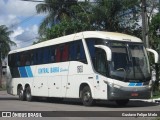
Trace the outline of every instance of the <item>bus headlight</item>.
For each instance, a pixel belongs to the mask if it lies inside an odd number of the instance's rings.
[[[115,84],[104,80],[104,82],[108,85],[113,88],[116,88],[120,89],[122,87],[120,86]]]
[[[114,85],[114,83],[109,82],[105,80],[104,79],[104,83],[105,83],[111,87],[115,86]]]

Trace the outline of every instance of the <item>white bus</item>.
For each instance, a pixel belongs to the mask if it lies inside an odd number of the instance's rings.
[[[118,33],[109,32],[93,31],[87,31],[83,32],[77,33],[71,35],[65,36],[50,40],[27,47],[16,50],[9,52],[8,58],[7,87],[7,93],[14,95],[19,95],[19,100],[25,100],[30,101],[37,96],[41,97],[64,98],[80,98],[83,104],[87,106],[92,105],[95,100],[111,100],[115,101],[119,105],[124,105],[128,103],[129,99],[145,99],[150,98],[151,94],[151,76],[150,67],[146,50],[141,40],[139,38],[124,34]],[[158,62],[158,53],[151,49],[146,49],[149,51],[153,52],[155,56],[155,62]]]

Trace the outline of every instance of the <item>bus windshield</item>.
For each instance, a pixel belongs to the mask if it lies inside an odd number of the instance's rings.
[[[148,81],[151,79],[150,72],[149,62],[148,59],[144,46],[141,44],[116,42],[111,42],[110,45],[109,45],[112,52],[112,61],[109,63],[110,75],[111,78],[127,82],[127,81],[132,82],[141,82]]]

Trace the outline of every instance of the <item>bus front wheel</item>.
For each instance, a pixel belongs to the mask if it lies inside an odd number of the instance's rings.
[[[33,96],[32,96],[30,87],[28,86],[26,89],[26,93],[25,91],[26,95],[26,100],[30,102],[31,101],[33,100]]]
[[[85,86],[82,90],[82,97],[81,97],[83,105],[88,106],[89,106],[93,105],[93,101],[94,103],[92,96],[90,88],[87,86]]]

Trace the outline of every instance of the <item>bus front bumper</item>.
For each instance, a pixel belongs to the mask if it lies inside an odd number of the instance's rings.
[[[108,99],[111,100],[115,100],[130,99],[149,99],[151,96],[151,91],[149,87],[122,87],[116,88],[118,87],[112,87],[108,85],[107,84],[108,92]]]

